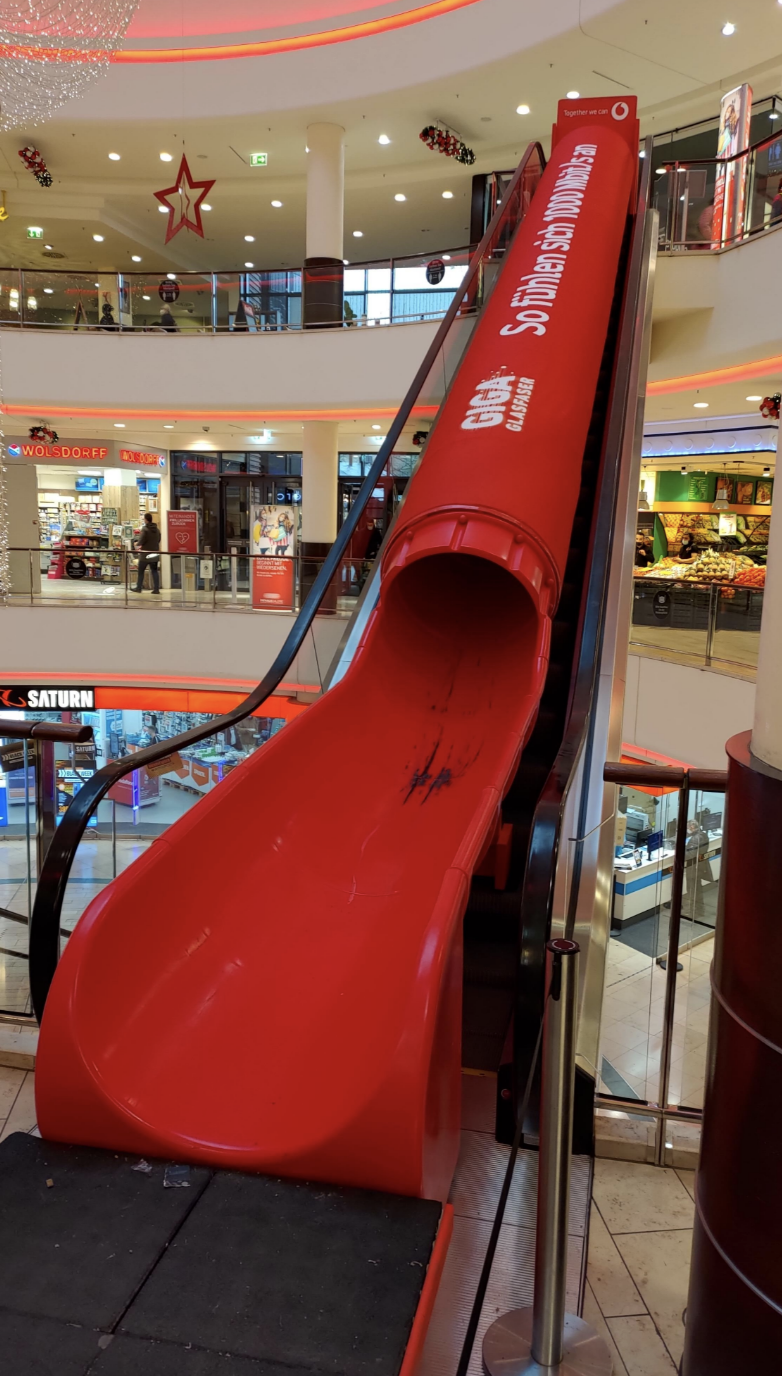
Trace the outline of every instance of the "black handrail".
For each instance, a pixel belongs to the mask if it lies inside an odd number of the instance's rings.
[[[0,719],[0,737],[15,740],[40,740],[58,743],[85,743],[93,740],[93,727],[77,723],[56,723],[45,721],[7,721]]]
[[[589,754],[595,692],[605,626],[605,609],[616,520],[616,504],[627,410],[637,399],[631,394],[635,368],[634,342],[642,283],[646,226],[645,217],[650,195],[650,152],[648,144],[642,171],[615,356],[616,360],[607,417],[576,650],[575,667],[563,739],[533,814],[520,911],[521,954],[514,1031],[514,1101],[520,1103],[528,1070],[531,1040],[543,1010],[545,945],[549,937],[565,807],[583,749]],[[575,858],[565,935],[571,936],[580,877],[580,851]]]
[[[542,170],[546,163],[540,145],[532,142],[526,150],[509,189],[470,262],[470,266],[411,385],[353,505],[277,657],[257,687],[236,708],[213,721],[109,763],[96,772],[72,799],[49,846],[38,883],[30,930],[30,983],[34,1013],[40,1022],[59,958],[60,915],[67,882],[77,849],[93,811],[115,783],[125,775],[239,723],[261,706],[280,684],[302,646],[318,608],[357,527],[366,506],[467,295],[478,277],[485,255],[504,228],[517,228],[525,212],[522,206],[515,226],[511,225],[513,195],[534,157]]]

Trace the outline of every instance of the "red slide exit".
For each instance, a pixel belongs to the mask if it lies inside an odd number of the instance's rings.
[[[633,142],[609,123],[586,123],[561,135],[441,413],[383,564],[380,601],[349,672],[326,696],[237,770],[90,905],[64,951],[43,1016],[37,1066],[38,1121],[44,1137],[437,1198],[447,1195],[458,1144],[461,1010],[461,925],[469,884],[534,721],[546,674],[550,621],[563,577],[585,446],[635,175]]]

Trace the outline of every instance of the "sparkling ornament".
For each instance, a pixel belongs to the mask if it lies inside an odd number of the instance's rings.
[[[780,420],[780,405],[782,402],[782,394],[777,393],[763,398],[759,409],[762,415],[766,419]]]
[[[186,228],[203,238],[204,233],[201,215],[201,206],[215,184],[215,180],[194,181],[185,155],[183,154],[175,184],[169,188],[153,193],[159,202],[169,210],[169,216],[165,243],[168,243],[181,229]],[[192,196],[193,192],[200,192],[194,200]],[[169,197],[175,197],[174,203],[170,202]]]
[[[38,149],[29,145],[19,151],[19,155],[26,167],[36,178],[40,185],[47,187],[52,185],[53,179]]]
[[[49,118],[54,111],[81,94],[105,72],[125,33],[139,0],[0,0],[0,130],[35,124]]]
[[[50,445],[56,444],[59,439],[58,433],[45,422],[43,421],[29,428],[29,439],[36,441],[43,442]]]
[[[475,162],[475,153],[463,141],[443,127],[434,125],[425,126],[418,137],[433,151],[438,151],[462,164],[471,165]]]

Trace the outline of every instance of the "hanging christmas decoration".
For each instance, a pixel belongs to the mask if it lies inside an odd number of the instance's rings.
[[[771,419],[778,420],[780,417],[780,405],[782,402],[782,393],[776,393],[763,399],[759,408],[762,415],[765,419]]]
[[[194,181],[185,155],[183,154],[175,184],[169,188],[153,193],[159,202],[169,210],[169,216],[165,242],[167,243],[184,228],[188,229],[203,238],[204,234],[201,213],[202,204],[215,184],[215,180]]]
[[[464,165],[472,165],[475,161],[475,153],[458,136],[450,132],[447,128],[437,125],[425,126],[418,137],[433,151],[438,151]]]
[[[59,434],[45,422],[41,422],[29,428],[29,439],[49,444],[56,444],[59,439]]]
[[[25,166],[36,178],[40,185],[47,187],[52,185],[53,179],[38,149],[31,145],[27,146],[19,150],[19,155]]]
[[[139,0],[0,0],[0,130],[8,130],[20,126],[40,123],[68,101],[79,96],[105,72],[125,33]]]

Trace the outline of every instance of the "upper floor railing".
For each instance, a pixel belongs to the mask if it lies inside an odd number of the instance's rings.
[[[176,333],[275,332],[302,329],[302,270],[255,270],[216,272],[74,272],[69,270],[4,268],[0,270],[0,325],[87,331]],[[434,253],[418,254],[344,266],[344,326],[353,327],[435,320],[444,316],[465,276],[470,258],[469,245]]]
[[[715,250],[729,248],[782,224],[782,133],[772,135],[731,158],[668,162],[660,161],[654,170],[653,194],[655,207],[660,215],[660,249],[670,252]]]

